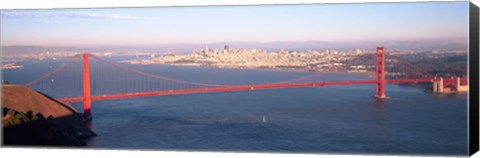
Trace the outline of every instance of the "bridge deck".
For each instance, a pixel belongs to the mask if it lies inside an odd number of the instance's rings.
[[[320,82],[292,83],[274,84],[260,84],[248,85],[228,86],[224,87],[202,88],[192,89],[170,90],[159,91],[145,92],[140,92],[120,94],[112,94],[92,96],[91,99],[95,101],[98,100],[108,100],[119,99],[132,98],[154,96],[175,95],[184,94],[207,93],[219,92],[238,91],[258,90],[267,89],[295,88],[308,87],[334,86],[339,85],[351,85],[370,84],[374,84],[377,82],[374,80],[355,80],[353,81],[342,81]],[[385,80],[385,82],[390,84],[401,83],[424,83],[433,82],[437,80],[434,78],[426,78],[422,79],[403,79]],[[83,102],[83,96],[78,97],[61,98],[57,99],[64,102]]]

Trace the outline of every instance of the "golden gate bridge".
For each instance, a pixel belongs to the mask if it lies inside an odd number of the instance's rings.
[[[175,79],[156,75],[124,66],[117,63],[94,56],[86,53],[76,57],[68,62],[25,85],[63,102],[83,102],[83,114],[91,118],[91,107],[92,101],[120,99],[143,97],[188,94],[239,91],[250,91],[270,89],[313,87],[374,84],[375,88],[374,97],[380,99],[386,99],[385,84],[414,83],[434,83],[434,89],[438,90],[447,87],[456,87],[467,84],[467,78],[439,78],[430,76],[422,70],[398,58],[394,58],[402,65],[406,65],[405,70],[414,72],[415,77],[407,76],[404,78],[386,79],[386,55],[384,47],[377,47],[375,55],[375,72],[374,79],[364,80],[330,81],[308,81],[308,79],[314,78],[317,74],[309,75],[298,78],[282,81],[270,83],[250,84],[237,85],[229,84],[220,84],[202,83]]]

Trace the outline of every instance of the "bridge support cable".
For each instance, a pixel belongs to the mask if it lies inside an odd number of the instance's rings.
[[[28,87],[29,87],[38,82],[58,72],[69,66],[78,61],[82,58],[78,57],[77,57],[72,60],[55,69],[40,77],[24,85]]]
[[[182,87],[187,88],[193,86],[217,87],[219,87],[237,86],[238,85],[226,84],[216,84],[200,83],[187,81],[174,79],[160,76],[151,74],[141,71],[126,67],[116,63],[97,57],[93,56],[92,57],[98,60],[126,71],[133,72],[144,76],[172,82],[173,83],[177,83],[186,84],[184,85],[171,85],[180,88]],[[320,74],[318,73],[314,73],[316,74],[312,74],[305,76],[284,81],[279,81],[274,83],[289,83],[297,81],[300,81],[313,78],[318,76]]]

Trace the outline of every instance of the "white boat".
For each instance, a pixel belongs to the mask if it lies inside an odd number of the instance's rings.
[[[266,119],[265,115],[263,115],[262,123],[266,123],[267,122]]]

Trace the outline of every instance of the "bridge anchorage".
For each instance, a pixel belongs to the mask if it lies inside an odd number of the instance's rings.
[[[433,83],[432,90],[433,93],[441,94],[452,93],[459,93],[468,92],[468,83],[467,78],[461,78],[458,77],[454,78],[435,78]]]

